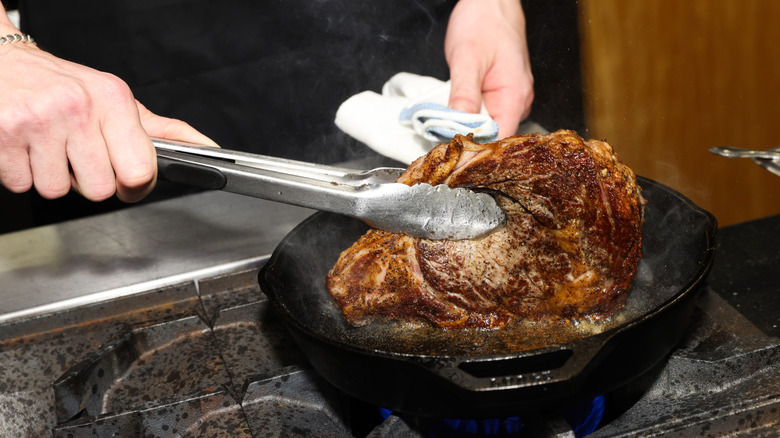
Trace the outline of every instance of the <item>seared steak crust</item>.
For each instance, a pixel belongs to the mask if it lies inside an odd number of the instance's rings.
[[[482,239],[458,241],[433,241],[371,229],[342,254],[327,276],[328,289],[350,325],[363,325],[375,319],[417,324],[426,323],[445,328],[498,328],[517,320],[566,320],[586,317],[596,319],[610,316],[623,306],[640,260],[643,220],[643,200],[633,172],[619,160],[607,143],[594,140],[585,141],[572,131],[559,131],[548,135],[522,135],[483,145],[473,143],[469,137],[457,136],[448,144],[441,144],[412,164],[397,181],[411,185],[418,183],[443,184],[491,191],[507,214],[507,225]]]

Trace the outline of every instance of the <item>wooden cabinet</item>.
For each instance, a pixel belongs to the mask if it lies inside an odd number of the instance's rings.
[[[716,216],[720,226],[780,213],[780,178],[747,160],[722,158],[707,152],[711,146],[726,145],[760,149],[780,146],[780,24],[780,0],[664,0],[644,1],[622,0],[585,0],[579,2],[579,25],[587,136],[609,141],[624,161],[638,173],[673,187]]]

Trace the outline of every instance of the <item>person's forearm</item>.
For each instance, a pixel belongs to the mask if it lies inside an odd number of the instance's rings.
[[[524,30],[525,26],[525,16],[522,7],[521,0],[499,0],[501,3],[502,11],[509,17],[513,20],[519,23],[522,22]]]
[[[507,21],[517,23],[521,23],[524,30],[525,25],[525,18],[521,0],[459,0],[458,3],[465,3],[470,5],[490,15],[490,10],[484,9],[497,6],[501,16]]]
[[[519,29],[521,29],[524,33],[525,27],[525,17],[520,0],[496,0],[501,14],[509,22],[516,23]]]
[[[498,23],[507,24],[525,40],[525,29],[526,23],[524,11],[520,0],[459,0],[457,8],[469,11],[469,15],[480,20],[490,20],[484,22],[482,26],[488,26],[492,23]]]

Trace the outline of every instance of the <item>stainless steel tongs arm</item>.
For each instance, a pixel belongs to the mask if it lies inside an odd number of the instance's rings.
[[[385,167],[368,170],[358,170],[299,161],[218,148],[194,145],[165,139],[153,138],[152,141],[159,155],[159,151],[179,152],[198,156],[231,161],[236,164],[281,173],[305,177],[322,181],[353,185],[385,183],[392,183],[403,173],[405,169]]]
[[[755,150],[729,146],[722,146],[720,147],[712,147],[709,151],[714,154],[730,158],[751,158],[753,162],[763,167],[774,174],[780,176],[780,148],[777,147],[764,150]]]
[[[433,187],[427,184],[409,186],[393,182],[404,169],[387,168],[359,171],[214,148],[194,146],[165,140],[153,139],[158,155],[158,173],[162,179],[310,208],[343,214],[363,220],[372,226],[388,231],[429,239],[471,239],[483,236],[501,225],[506,218],[490,195],[461,188],[452,189],[445,186]]]
[[[217,148],[196,146],[166,140],[152,139],[158,154],[158,169],[162,178],[205,188],[222,190],[245,195],[317,209],[356,215],[363,207],[362,193],[374,188],[380,182],[393,183],[386,174],[353,170],[264,156]]]

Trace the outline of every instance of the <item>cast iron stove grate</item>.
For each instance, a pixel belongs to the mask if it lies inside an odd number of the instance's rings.
[[[258,272],[253,270],[185,284],[2,327],[0,347],[0,435],[73,437],[90,436],[206,436],[429,437],[443,430],[434,428],[431,420],[393,414],[383,418],[377,408],[344,396],[313,372],[274,313],[254,280]],[[715,294],[705,290],[687,333],[678,347],[653,370],[625,387],[604,395],[604,419],[591,437],[688,436],[772,436],[780,424],[780,341],[765,335]],[[576,432],[558,413],[545,412],[518,417],[523,424],[518,436],[574,437]]]

